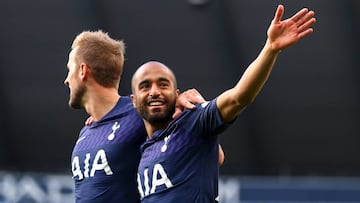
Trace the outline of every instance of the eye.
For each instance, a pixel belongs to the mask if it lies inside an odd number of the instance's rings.
[[[149,84],[148,82],[143,82],[139,84],[139,90],[141,90],[148,89],[150,85]]]
[[[169,86],[168,82],[162,82],[158,85],[162,88],[165,88]]]

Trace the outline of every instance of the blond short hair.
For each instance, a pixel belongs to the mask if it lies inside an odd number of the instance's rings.
[[[92,75],[96,82],[103,86],[108,87],[114,87],[118,88],[123,69],[124,62],[125,46],[124,42],[121,40],[112,39],[107,33],[101,30],[96,31],[84,31],[76,36],[72,44],[72,49],[77,49],[75,60],[78,64],[82,63],[86,63],[91,69]]]

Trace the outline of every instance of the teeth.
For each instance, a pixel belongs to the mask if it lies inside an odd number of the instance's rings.
[[[161,102],[150,102],[149,104],[150,106],[154,106],[161,105],[163,103]]]

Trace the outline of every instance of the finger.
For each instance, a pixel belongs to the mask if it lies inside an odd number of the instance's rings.
[[[195,104],[197,103],[201,103],[205,102],[205,100],[199,92],[195,89],[190,89],[185,92],[187,93],[186,97],[188,101]]]
[[[172,117],[173,119],[177,118],[181,113],[183,111],[179,108],[176,108],[174,113]]]
[[[195,89],[193,88],[186,91],[193,96],[200,95],[200,93]]]
[[[193,93],[195,98],[196,98],[196,103],[201,103],[205,102],[205,100],[201,94],[195,89],[191,89],[192,93]]]
[[[193,92],[195,94],[201,95],[200,94],[197,90],[198,89],[193,88],[189,90],[191,90],[191,92]]]
[[[197,104],[198,103],[202,103],[206,101],[201,95],[197,95],[196,97],[198,100]]]
[[[194,109],[196,107],[193,103],[186,101],[188,102],[183,102],[183,108],[188,109]]]
[[[307,8],[303,8],[290,18],[290,20],[291,20],[297,23],[300,19],[304,17],[308,12],[308,9]]]
[[[219,147],[219,153],[218,164],[219,166],[223,165],[225,158],[224,152],[220,144],[218,145]]]
[[[284,12],[284,8],[283,5],[278,5],[273,21],[275,23],[281,22],[280,21],[282,17]]]
[[[299,34],[299,37],[300,39],[305,37],[311,34],[312,32],[313,34],[313,28],[308,28],[308,29]]]
[[[199,94],[195,94],[194,96],[193,94],[193,99],[192,103],[196,104],[197,103],[201,103],[205,102],[205,99]]]
[[[86,127],[87,126],[90,126],[92,124],[93,120],[93,118],[91,116],[87,118],[85,122]]]
[[[315,24],[316,20],[317,19],[313,18],[309,20],[302,25],[298,28],[299,33],[302,33],[303,36],[307,36],[309,34],[313,32],[313,29],[310,27],[313,26]],[[309,31],[310,33],[308,33]]]
[[[313,11],[309,11],[305,16],[298,20],[297,25],[300,26],[301,26],[305,23],[306,23],[313,18],[315,14],[314,13]]]

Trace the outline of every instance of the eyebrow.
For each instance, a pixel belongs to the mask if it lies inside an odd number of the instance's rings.
[[[162,81],[170,82],[170,80],[169,79],[164,77],[160,77],[159,80],[159,81],[164,82]]]
[[[170,82],[168,83],[172,82],[167,78],[163,77],[161,77],[157,79],[158,81],[162,82],[166,81],[164,82]],[[148,79],[144,79],[146,80],[143,80],[137,85],[140,86],[143,84],[148,83],[151,81]]]
[[[145,80],[141,81],[138,85],[138,87],[139,87],[144,84],[147,83],[149,83],[149,80]]]

